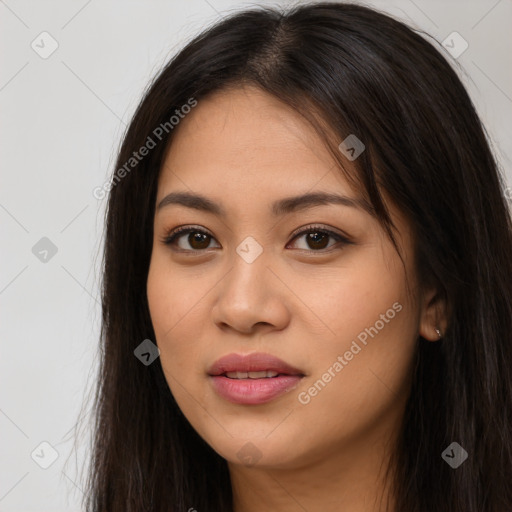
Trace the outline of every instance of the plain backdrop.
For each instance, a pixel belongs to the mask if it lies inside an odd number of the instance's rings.
[[[91,415],[84,404],[95,382],[101,309],[99,299],[101,250],[105,201],[94,198],[92,189],[103,185],[112,171],[120,138],[148,81],[173,54],[202,29],[228,13],[256,3],[219,0],[164,1],[90,0],[54,1],[0,0],[0,38],[2,47],[0,73],[1,142],[0,151],[1,170],[0,211],[2,249],[0,271],[1,353],[0,368],[0,512],[79,511],[87,459],[87,422]],[[456,58],[449,55],[471,95],[486,126],[496,154],[511,186],[512,75],[510,71],[512,0],[438,1],[418,0],[366,1],[428,33],[441,43],[455,31],[454,50],[467,49]],[[81,410],[85,410],[82,438],[74,439],[74,428]],[[287,2],[261,1],[259,5],[291,5]]]

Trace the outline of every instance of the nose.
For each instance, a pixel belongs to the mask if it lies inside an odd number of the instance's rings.
[[[270,267],[264,251],[257,259],[250,263],[237,255],[233,259],[233,267],[224,277],[215,289],[217,295],[212,309],[213,323],[223,330],[231,330],[250,335],[258,330],[263,331],[280,330],[285,328],[290,320],[290,311],[287,297],[290,293],[288,289]]]

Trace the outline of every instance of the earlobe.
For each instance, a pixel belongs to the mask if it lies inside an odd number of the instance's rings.
[[[420,315],[419,335],[430,342],[435,342],[441,340],[446,332],[447,320],[447,306],[446,301],[438,290],[434,289],[424,295]]]

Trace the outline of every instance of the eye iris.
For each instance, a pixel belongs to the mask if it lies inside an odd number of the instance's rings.
[[[188,240],[191,246],[192,247],[196,249],[204,249],[208,247],[210,240],[210,236],[206,234],[204,234],[197,232],[191,232],[190,234],[189,232]],[[200,246],[193,245],[197,242]]]
[[[323,241],[326,242],[328,241],[328,237],[326,234],[319,232],[312,232],[307,235],[307,241],[311,248],[322,249],[326,247],[327,243],[322,244],[321,240],[323,237]],[[313,241],[313,246],[309,243]]]

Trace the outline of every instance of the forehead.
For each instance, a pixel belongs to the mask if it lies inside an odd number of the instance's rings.
[[[338,170],[339,164],[331,155],[320,136],[300,114],[274,97],[256,87],[246,87],[221,91],[198,101],[198,105],[180,121],[173,134],[173,138],[162,165],[159,186],[167,189],[186,186],[193,188],[197,186],[217,189],[234,184],[244,185],[251,190],[271,185],[277,188],[293,188],[295,184],[302,192],[322,180],[322,185],[335,188],[346,193],[351,190],[346,180]],[[352,168],[347,160],[346,168]]]

